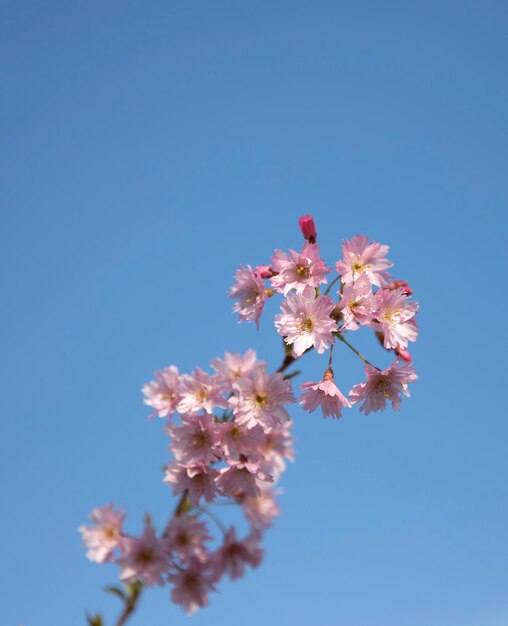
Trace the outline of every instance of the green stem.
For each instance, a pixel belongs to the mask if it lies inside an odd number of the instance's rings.
[[[382,371],[380,369],[374,365],[369,361],[353,346],[348,342],[340,332],[336,332],[338,333],[334,333],[336,337],[353,351],[362,361],[378,370],[378,371]]]

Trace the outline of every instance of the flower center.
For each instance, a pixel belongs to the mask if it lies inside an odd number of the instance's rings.
[[[198,431],[194,433],[192,440],[192,448],[198,448],[207,447],[210,443],[210,436],[208,432],[204,431]]]
[[[204,388],[200,388],[202,389],[195,390],[193,394],[197,401],[202,403],[206,401],[207,399],[208,393],[206,389]]]
[[[153,561],[154,553],[153,555],[153,550],[152,550],[148,548],[143,548],[139,553],[137,559],[138,562],[145,564],[147,564]]]
[[[360,256],[356,256],[353,260],[351,267],[353,271],[353,273],[358,274],[362,273],[365,269],[371,268],[371,264],[364,264]]]
[[[308,279],[310,275],[310,268],[302,265],[297,265],[296,272],[296,273],[299,277],[304,279]]]
[[[309,333],[313,330],[314,326],[314,324],[313,320],[309,317],[307,317],[301,322],[300,326],[300,330],[303,332]]]
[[[118,534],[117,529],[113,526],[107,526],[102,529],[102,534],[105,540],[115,540],[118,538]]]
[[[400,309],[392,310],[394,309],[387,308],[383,311],[382,316],[383,319],[387,324],[392,325],[397,322],[397,317],[400,312]]]
[[[265,393],[258,392],[256,393],[255,393],[253,398],[256,405],[261,408],[265,406],[267,402],[267,394]]]
[[[390,389],[390,383],[387,378],[382,377],[378,380],[375,385],[376,392],[381,393],[382,393],[385,399],[389,398],[388,390]]]

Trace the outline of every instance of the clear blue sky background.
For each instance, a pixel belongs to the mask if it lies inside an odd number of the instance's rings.
[[[279,362],[279,341],[268,315],[260,330],[236,323],[226,293],[238,264],[268,262],[274,248],[299,247],[298,215],[315,214],[323,253],[330,263],[340,258],[340,240],[360,232],[389,245],[396,275],[410,281],[421,304],[421,337],[413,352],[420,379],[401,412],[364,415],[353,409],[338,423],[293,410],[298,457],[284,477],[283,515],[267,536],[267,558],[261,568],[212,597],[212,606],[190,619],[168,601],[168,589],[149,592],[131,626],[181,624],[333,626],[508,626],[506,351],[501,342],[506,324],[507,109],[508,7],[503,1],[357,2],[328,1],[46,2],[4,0],[0,5],[1,96],[1,395],[2,547],[0,624],[7,626],[80,626],[85,611],[102,610],[110,626],[119,602],[100,591],[117,576],[114,566],[101,567],[86,561],[77,530],[91,508],[113,500],[130,511],[129,528],[136,533],[147,510],[160,528],[174,502],[159,470],[168,458],[161,422],[148,423],[139,390],[155,369],[174,363],[186,372],[224,352],[255,348],[274,368]],[[335,369],[340,386],[347,390],[363,376],[361,362],[338,345]],[[372,360],[385,366],[390,360],[366,331],[356,340]],[[312,357],[300,382],[318,377],[324,365]]]

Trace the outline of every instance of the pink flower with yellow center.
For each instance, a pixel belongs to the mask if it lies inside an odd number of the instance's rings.
[[[343,258],[336,263],[336,268],[342,279],[342,282],[346,284],[354,282],[365,272],[371,284],[378,286],[385,286],[390,278],[390,274],[386,270],[393,265],[388,259],[384,258],[389,250],[389,246],[385,245],[381,245],[376,242],[369,243],[368,238],[364,235],[356,235],[350,240],[344,241],[342,245]]]
[[[290,296],[281,304],[282,314],[275,315],[275,325],[279,334],[283,336],[287,344],[293,346],[293,352],[296,357],[301,356],[309,347],[314,347],[318,353],[322,353],[335,341],[333,334],[337,329],[337,324],[330,316],[335,304],[330,296],[321,296],[315,297],[314,289],[307,287],[301,295]]]

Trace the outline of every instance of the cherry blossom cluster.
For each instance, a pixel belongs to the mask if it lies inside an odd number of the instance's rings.
[[[306,411],[313,412],[320,406],[324,416],[341,417],[343,408],[360,402],[360,410],[367,414],[384,409],[388,400],[394,409],[399,409],[402,395],[409,396],[408,385],[417,379],[408,348],[408,343],[416,341],[418,333],[415,317],[419,305],[410,299],[412,292],[406,281],[394,280],[387,271],[393,265],[387,258],[389,247],[369,240],[365,235],[357,235],[342,243],[342,258],[335,262],[336,275],[329,284],[327,277],[333,271],[321,257],[314,220],[311,216],[302,216],[299,223],[305,241],[300,252],[275,250],[270,265],[240,266],[229,294],[235,301],[233,308],[241,321],[255,322],[258,328],[265,302],[276,294],[282,294],[281,313],[275,316],[275,327],[284,340],[290,364],[312,348],[320,355],[330,349],[328,366],[319,382],[305,382],[300,388],[304,392],[298,400]],[[346,397],[335,384],[332,366],[332,350],[337,340],[347,345],[365,362],[366,380],[354,386]],[[345,337],[348,332],[357,330],[362,326],[372,329],[384,347],[394,352],[396,358],[389,368],[382,370],[374,366],[353,347]]]
[[[236,580],[244,574],[246,566],[257,567],[262,559],[261,536],[279,513],[276,484],[293,456],[290,417],[286,406],[297,401],[292,391],[290,379],[299,372],[285,372],[310,349],[329,356],[321,380],[302,383],[299,403],[308,413],[320,408],[324,417],[341,418],[343,409],[356,404],[366,414],[386,409],[387,403],[399,410],[402,396],[409,396],[408,385],[417,380],[408,346],[417,339],[418,329],[415,318],[418,308],[407,282],[391,278],[387,247],[358,234],[342,243],[342,257],[334,262],[335,273],[321,257],[313,217],[304,215],[298,222],[305,241],[300,251],[275,249],[269,265],[239,267],[229,293],[240,321],[259,323],[266,301],[280,293],[283,299],[273,324],[283,339],[284,351],[282,365],[272,374],[252,349],[243,354],[228,353],[211,361],[212,374],[198,368],[191,374],[181,374],[174,364],[155,373],[155,378],[143,387],[144,402],[154,410],[150,417],[164,418],[172,457],[165,469],[163,480],[179,500],[163,529],[158,535],[149,516],[139,537],[124,532],[125,512],[111,504],[91,511],[92,525],[80,527],[88,558],[98,563],[113,562],[120,568],[119,577],[126,589],[110,588],[125,604],[116,626],[123,625],[134,610],[143,588],[169,583],[172,600],[191,614],[208,603],[208,598],[224,575]],[[334,381],[333,350],[337,342],[346,345],[364,362],[365,380],[354,385],[347,395],[342,393]],[[373,365],[346,338],[363,326],[371,329],[384,348],[395,355],[392,364],[384,370]],[[228,503],[240,507],[244,514],[243,533],[234,525],[226,525],[212,506]],[[102,617],[88,618],[90,626],[103,626]]]
[[[165,469],[164,481],[181,500],[163,532],[158,537],[149,519],[140,537],[126,535],[123,529],[124,513],[110,504],[91,512],[92,526],[80,526],[88,558],[99,563],[114,561],[120,568],[120,580],[126,584],[138,582],[146,586],[171,584],[171,599],[190,613],[207,604],[209,592],[214,591],[219,580],[225,575],[235,579],[242,576],[246,565],[257,567],[261,561],[263,552],[260,546],[263,531],[279,513],[274,486],[285,469],[287,460],[293,458],[291,421],[285,405],[295,401],[289,380],[280,373],[268,373],[265,363],[258,360],[254,351],[250,350],[243,355],[226,353],[223,359],[217,358],[210,363],[216,373],[210,374],[198,368],[191,374],[181,374],[174,365],[155,373],[155,379],[143,387],[144,401],[158,416],[167,420],[166,431],[170,438],[169,448],[173,458]],[[209,506],[218,503],[238,504],[242,509],[249,529],[245,536],[239,540],[235,526],[226,528]],[[211,530],[208,517],[217,526],[215,534]]]

